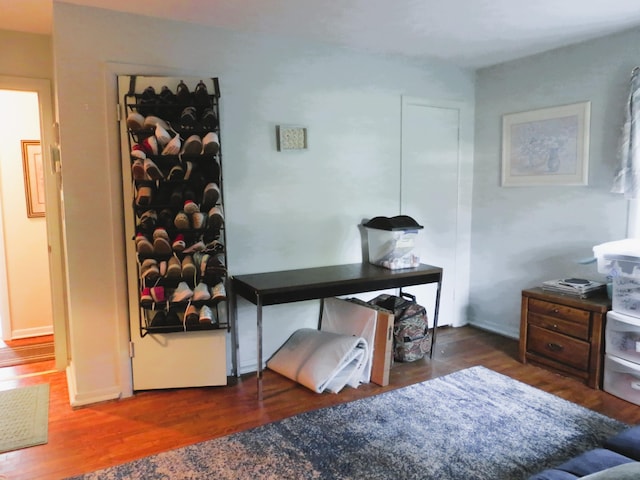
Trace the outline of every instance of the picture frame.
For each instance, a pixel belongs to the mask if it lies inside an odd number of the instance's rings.
[[[501,183],[502,187],[525,186],[583,186],[588,185],[590,111],[590,101],[502,115],[502,158]]]
[[[44,167],[40,140],[21,140],[21,144],[23,165],[27,212],[28,218],[45,217]]]

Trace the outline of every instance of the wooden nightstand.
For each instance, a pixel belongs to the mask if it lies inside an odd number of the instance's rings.
[[[600,295],[585,299],[545,291],[541,288],[533,288],[522,291],[521,321],[519,351],[520,361],[524,363],[531,362],[579,379],[592,388],[597,389],[601,388],[602,378],[606,314],[611,308],[611,301],[604,292]]]

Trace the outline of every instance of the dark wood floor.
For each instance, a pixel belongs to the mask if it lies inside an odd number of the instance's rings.
[[[519,363],[517,359],[517,342],[473,327],[439,329],[435,359],[397,365],[392,368],[390,386],[383,388],[370,384],[355,389],[347,388],[339,394],[316,394],[268,370],[264,377],[265,398],[261,405],[256,402],[255,376],[246,375],[226,387],[197,388],[142,392],[131,398],[73,409],[69,405],[65,373],[37,373],[54,368],[53,361],[0,369],[0,389],[48,382],[51,389],[48,444],[0,454],[0,473],[12,480],[25,479],[58,479],[126,462],[152,454],[236,432],[307,411],[368,396],[450,373],[470,366],[481,365],[536,387],[630,424],[640,424],[640,407],[603,392],[591,389],[575,380],[552,373],[539,367]]]

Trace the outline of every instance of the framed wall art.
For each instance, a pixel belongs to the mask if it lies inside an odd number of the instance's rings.
[[[21,140],[24,177],[27,207],[27,217],[45,217],[44,167],[40,141],[32,140]]]
[[[502,124],[502,186],[535,186],[556,185],[579,186],[588,184],[590,101],[573,104],[503,115]]]

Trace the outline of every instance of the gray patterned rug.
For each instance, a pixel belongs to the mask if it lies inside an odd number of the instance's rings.
[[[624,424],[482,367],[473,367],[446,376],[368,398],[303,414],[250,430],[163,453],[75,478],[82,479],[362,479],[512,480],[525,479],[532,474],[600,444],[603,440],[625,428]]]

